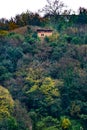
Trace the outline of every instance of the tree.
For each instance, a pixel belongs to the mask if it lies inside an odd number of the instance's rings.
[[[44,117],[39,121],[37,122],[36,126],[36,130],[62,130],[59,128],[61,128],[59,120],[57,120],[57,119],[50,116],[46,116],[48,117]]]
[[[45,5],[45,7],[41,10],[47,14],[49,14],[55,16],[61,14],[62,9],[65,7],[64,3],[62,1],[58,0],[47,0],[47,5]]]
[[[26,96],[27,96],[26,104],[30,110],[35,109],[33,110],[38,111],[38,113],[42,115],[46,115],[46,113],[51,116],[56,117],[60,116],[61,110],[61,103],[60,94],[59,87],[60,89],[63,85],[63,82],[59,79],[53,79],[50,77],[44,77],[43,70],[40,69],[42,68],[34,70],[31,69],[29,73],[26,78],[26,85],[24,87]]]
[[[8,70],[4,65],[0,65],[0,83],[2,84],[11,77],[11,74]]]
[[[61,120],[61,125],[63,129],[63,130],[67,129],[65,130],[69,129],[70,125],[71,127],[71,122],[67,117],[63,117]]]
[[[8,28],[9,30],[13,30],[17,28],[18,28],[18,26],[13,19],[12,17],[8,24]]]
[[[5,88],[1,86],[0,87],[0,119],[7,118],[5,117],[10,117],[11,115],[12,110],[14,106],[14,102],[8,90]]]
[[[7,19],[3,18],[1,19],[0,20],[0,30],[8,30],[8,23],[9,21]]]
[[[14,116],[18,124],[18,130],[32,130],[32,123],[27,111],[25,107],[24,108],[24,104],[22,107],[22,105],[17,99],[15,102],[14,112]]]
[[[83,25],[86,24],[87,24],[87,9],[80,7],[79,10],[79,14],[77,18],[77,25],[78,23]]]
[[[18,130],[18,126],[16,121],[14,117],[8,117],[10,118],[5,118],[2,120],[0,120],[0,130]]]

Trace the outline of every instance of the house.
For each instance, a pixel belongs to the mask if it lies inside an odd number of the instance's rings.
[[[54,30],[48,29],[37,29],[37,31],[38,37],[43,38],[47,36],[48,37],[52,35],[53,31]]]

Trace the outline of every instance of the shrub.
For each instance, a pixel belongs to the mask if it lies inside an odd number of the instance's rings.
[[[64,130],[67,129],[69,129],[71,125],[71,121],[66,117],[63,117],[61,120],[61,125]]]
[[[42,120],[37,122],[37,130],[60,130],[60,124],[58,120],[54,118],[50,117],[52,116],[48,116],[43,118],[42,119]]]
[[[0,36],[6,36],[8,33],[8,31],[2,30],[0,30]]]

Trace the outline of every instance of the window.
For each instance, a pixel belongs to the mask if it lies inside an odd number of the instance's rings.
[[[42,37],[44,37],[44,34],[41,34]]]

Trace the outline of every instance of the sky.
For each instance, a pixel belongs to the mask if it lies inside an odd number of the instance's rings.
[[[0,0],[0,18],[5,18],[10,19],[11,17],[15,17],[15,15],[20,14],[23,12],[26,12],[28,10],[33,12],[37,12],[39,10],[37,9],[42,9],[46,4],[46,0]],[[87,8],[87,0],[61,0],[59,1],[64,1],[62,2],[66,4],[64,5],[67,5],[69,9],[74,9],[72,10],[76,11],[80,8],[78,7],[83,7]]]

